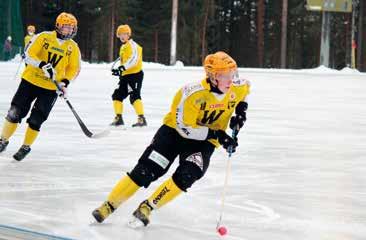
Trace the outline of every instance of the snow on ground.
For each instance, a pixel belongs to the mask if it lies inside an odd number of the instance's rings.
[[[239,136],[239,148],[232,158],[232,169],[223,221],[229,232],[225,239],[259,240],[268,239],[291,240],[295,239],[334,240],[364,239],[366,235],[366,93],[366,75],[349,70],[339,71],[320,68],[310,70],[285,70],[241,69],[239,74],[253,82],[247,124]],[[220,196],[224,179],[227,155],[221,148],[213,154],[210,167],[205,177],[194,185],[190,191],[153,214],[151,226],[142,230],[133,230],[126,227],[126,222],[137,205],[154,191],[155,187],[170,175],[177,165],[173,165],[169,173],[147,189],[140,190],[132,199],[122,206],[103,224],[91,224],[91,211],[103,201],[114,185],[126,172],[132,168],[159,126],[177,89],[185,83],[202,80],[202,68],[192,67],[166,67],[146,63],[143,97],[149,127],[141,129],[114,130],[108,137],[96,140],[85,138],[65,102],[60,99],[56,104],[29,156],[22,163],[15,162],[10,158],[22,143],[25,127],[25,123],[19,128],[5,152],[0,155],[0,239],[51,239],[45,235],[36,235],[15,229],[10,230],[8,226],[75,239],[176,239],[220,239],[215,230],[220,204]],[[70,87],[69,99],[92,132],[103,130],[112,119],[113,114],[110,96],[118,81],[110,75],[108,63],[98,65],[84,63],[80,76]],[[0,63],[0,119],[4,118],[20,79],[12,80],[19,63],[15,62]],[[126,100],[125,109],[125,122],[129,125],[136,121],[133,109]]]

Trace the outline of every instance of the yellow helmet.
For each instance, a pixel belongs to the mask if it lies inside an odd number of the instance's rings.
[[[229,56],[229,55],[222,51],[220,51],[213,54],[209,54],[205,59],[203,65],[207,76],[209,77],[213,77],[218,73],[226,73],[237,70],[237,65],[234,59]]]
[[[116,32],[116,36],[118,37],[122,34],[124,34],[124,33],[129,35],[130,37],[132,32],[130,27],[128,26],[130,25],[124,24],[126,25],[121,25],[117,28]]]
[[[30,24],[27,28],[27,31],[30,32],[34,33],[36,29],[35,30],[35,26],[31,25]]]
[[[77,31],[77,20],[74,15],[70,14],[71,13],[61,12],[56,19],[56,31],[60,34],[62,39],[70,39],[74,37],[76,35]],[[62,32],[62,28],[66,26],[71,27],[73,28],[71,33],[67,34],[63,34]]]

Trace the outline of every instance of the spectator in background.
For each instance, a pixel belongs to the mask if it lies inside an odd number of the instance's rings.
[[[3,50],[4,56],[4,60],[6,61],[10,60],[12,51],[12,37],[10,36],[9,35],[5,41]]]
[[[34,35],[36,30],[35,27],[36,26],[30,25],[27,28],[27,34],[24,39],[24,47],[25,49],[27,45],[31,39]]]

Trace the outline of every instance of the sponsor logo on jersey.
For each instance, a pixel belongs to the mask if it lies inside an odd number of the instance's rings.
[[[166,187],[164,187],[161,191],[156,198],[153,199],[153,204],[157,205],[158,203],[163,197],[165,195],[169,192],[171,191]]]
[[[183,87],[183,94],[187,96],[188,96],[195,92],[196,91],[201,90],[199,89],[203,89],[202,85],[200,84],[193,84],[195,85],[190,85]]]
[[[224,103],[217,103],[215,104],[210,104],[209,107],[211,109],[220,108],[224,107]]]
[[[188,137],[190,134],[190,133],[187,128],[182,127],[181,129]]]
[[[64,50],[59,48],[57,48],[53,46],[52,45],[51,50],[52,50],[56,51],[60,53],[64,53]]]

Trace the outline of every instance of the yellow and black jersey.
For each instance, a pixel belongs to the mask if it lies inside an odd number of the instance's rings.
[[[122,72],[122,76],[130,74],[139,73],[142,69],[142,47],[134,41],[131,38],[130,40],[121,46],[119,54],[120,56],[120,62],[121,66],[123,66],[125,70]]]
[[[30,36],[32,35],[26,35],[24,39],[24,47],[26,48],[27,45],[34,35]]]
[[[80,70],[80,65],[81,57],[79,48],[76,42],[70,39],[68,40],[62,40],[58,39],[55,31],[50,32],[43,32],[38,34],[33,37],[26,48],[25,55],[26,55],[25,62],[28,64],[22,75],[22,78],[31,83],[44,89],[55,90],[56,87],[50,78],[45,77],[44,72],[39,68],[39,64],[43,61],[47,63],[51,63],[56,73],[56,81],[60,81],[64,79],[71,81],[77,76]]]
[[[185,138],[197,140],[204,140],[207,138],[209,129],[216,130],[226,130],[229,121],[238,103],[245,100],[250,91],[250,86],[249,81],[241,79],[236,79],[227,93],[223,94],[218,94],[210,91],[210,85],[205,78],[201,83],[188,84],[179,90],[174,97],[170,112],[164,117],[164,124],[170,127],[175,128],[180,135]],[[210,139],[208,140],[216,146],[220,146],[216,139]]]

